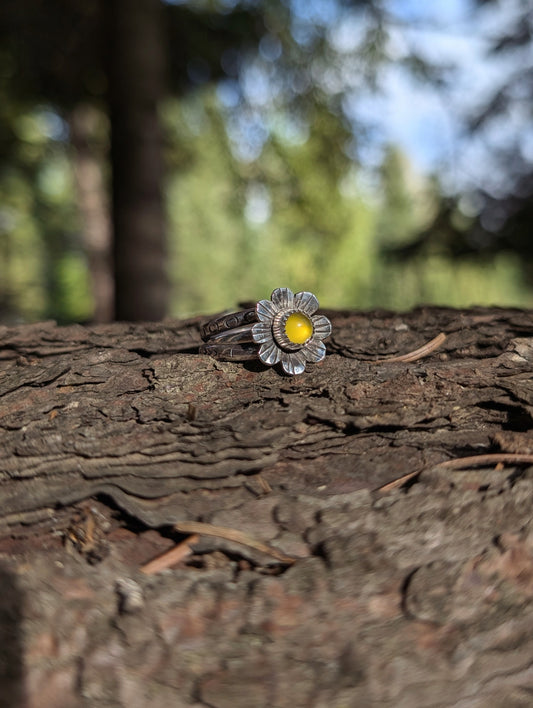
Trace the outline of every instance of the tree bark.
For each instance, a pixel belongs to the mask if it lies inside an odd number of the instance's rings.
[[[158,0],[139,0],[133,3],[128,0],[110,0],[106,5],[109,22],[109,111],[111,130],[111,157],[113,188],[114,265],[115,273],[115,319],[132,321],[161,319],[167,314],[169,289],[166,271],[166,224],[163,194],[163,143],[159,115],[160,104],[165,94],[165,37],[162,24],[162,3]]]
[[[531,521],[533,482],[533,313],[518,310],[422,308],[409,314],[329,312],[334,328],[325,361],[292,379],[257,364],[222,363],[197,354],[200,320],[142,326],[121,324],[58,328],[52,323],[0,329],[0,564],[6,590],[0,602],[0,618],[11,618],[6,646],[10,671],[0,648],[0,679],[26,708],[89,706],[259,708],[354,706],[527,706],[533,690],[533,531]],[[143,565],[178,542],[187,544],[176,568],[152,576]],[[441,331],[448,336],[438,351],[412,362],[385,359],[417,349]]]

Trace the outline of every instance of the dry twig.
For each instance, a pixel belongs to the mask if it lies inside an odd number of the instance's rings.
[[[292,564],[298,559],[286,555],[280,551],[267,545],[262,542],[255,539],[240,531],[229,528],[216,526],[202,522],[190,521],[185,521],[174,524],[174,529],[180,532],[197,534],[220,538],[241,544],[248,547],[270,556],[285,564]]]
[[[402,486],[409,481],[421,473],[421,469],[413,472],[410,472],[394,480],[379,487],[376,491],[383,493],[393,490]]]
[[[467,467],[487,465],[512,464],[533,464],[533,454],[505,453],[493,453],[475,456],[471,456],[447,460],[436,465],[438,467],[444,467],[450,469],[461,469]]]
[[[441,333],[418,349],[412,351],[402,355],[398,355],[373,361],[374,364],[390,362],[404,362],[408,363],[416,361],[427,356],[433,352],[439,347],[441,346],[446,339],[446,335],[441,332]]]
[[[141,572],[149,575],[160,572],[173,566],[185,559],[193,552],[190,546],[199,540],[199,535],[193,534],[177,545],[147,563],[140,568]]]
[[[451,459],[437,464],[432,467],[435,467],[459,470],[470,467],[494,464],[496,470],[503,470],[505,464],[533,464],[533,455],[529,454],[509,453],[495,453]],[[421,474],[422,470],[418,470],[406,474],[394,480],[379,487],[376,491],[383,493],[393,490],[402,486],[415,477]]]

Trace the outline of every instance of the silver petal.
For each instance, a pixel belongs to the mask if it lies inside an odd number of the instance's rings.
[[[321,341],[313,338],[305,347],[302,352],[307,360],[308,361],[316,363],[321,361],[325,358],[326,352],[326,348],[325,344]]]
[[[272,292],[271,296],[271,300],[276,307],[277,311],[289,309],[293,308],[294,304],[294,295],[292,291],[288,288],[277,288]]]
[[[314,332],[314,337],[318,337],[320,339],[324,339],[330,335],[332,331],[332,327],[331,323],[328,318],[322,315],[312,316],[312,320]]]
[[[254,324],[252,328],[252,337],[254,341],[259,344],[267,342],[272,342],[273,338],[271,324],[268,322],[259,322]]]
[[[271,322],[278,310],[278,308],[269,300],[259,300],[256,305],[256,312],[258,317],[260,321],[272,323]]]
[[[306,361],[304,356],[302,352],[301,352],[289,353],[284,353],[282,359],[282,366],[285,372],[290,375],[302,374],[305,370]]]
[[[318,300],[315,295],[311,293],[306,291],[298,292],[294,297],[294,304],[297,309],[303,312],[309,316],[313,315],[315,313],[319,306]]]
[[[258,355],[260,360],[265,364],[270,366],[274,365],[280,361],[281,357],[281,351],[274,342],[269,342],[261,345],[259,349]]]

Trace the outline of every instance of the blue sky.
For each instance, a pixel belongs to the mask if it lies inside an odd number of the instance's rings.
[[[404,23],[394,40],[399,60],[413,48],[430,62],[455,66],[454,88],[450,91],[438,91],[411,78],[393,64],[384,75],[381,96],[368,96],[359,102],[359,108],[367,118],[377,115],[382,116],[381,124],[384,140],[398,144],[409,154],[415,166],[423,171],[431,171],[447,163],[455,163],[460,140],[459,117],[466,110],[471,94],[471,84],[479,86],[479,74],[483,73],[484,62],[483,55],[485,44],[481,37],[473,33],[469,0],[435,0],[429,2],[422,0],[392,0],[389,4],[392,10]]]
[[[345,97],[343,105],[346,114],[353,122],[358,155],[369,168],[380,164],[383,147],[389,142],[400,146],[408,155],[415,169],[422,173],[439,172],[444,188],[451,192],[481,185],[496,193],[503,188],[493,159],[499,147],[519,142],[524,156],[533,159],[533,132],[529,115],[517,110],[503,120],[493,122],[483,135],[473,138],[464,133],[464,119],[482,105],[513,68],[516,57],[486,57],[490,39],[499,35],[515,14],[523,10],[523,0],[506,0],[474,12],[474,0],[382,0],[393,19],[387,44],[390,63],[382,72],[377,93],[368,89],[350,55],[366,39],[368,17],[360,7],[342,10],[337,3],[329,0],[290,0],[295,18],[290,31],[303,48],[312,40],[315,23],[326,29],[329,42],[340,57],[345,56],[347,61],[329,64],[310,55],[310,76],[332,95],[341,91]],[[266,37],[257,61],[246,65],[240,83],[230,80],[220,85],[219,96],[229,110],[229,132],[238,155],[243,159],[254,160],[273,126],[271,107],[280,88],[277,82],[275,66],[281,47]],[[414,51],[431,64],[448,67],[446,85],[437,89],[433,85],[416,80],[400,66]],[[292,140],[305,139],[305,126],[285,119],[284,131],[292,131]],[[373,126],[370,139],[357,140],[362,121]],[[240,102],[241,91],[246,99],[246,109]]]
[[[377,123],[377,141],[368,145],[362,156],[371,163],[379,160],[380,141],[398,143],[409,154],[415,166],[422,171],[433,171],[443,163],[453,162],[459,138],[457,115],[466,108],[465,96],[472,96],[471,84],[478,86],[485,81],[486,63],[483,57],[485,42],[473,16],[472,0],[387,0],[384,4],[387,10],[397,21],[397,29],[392,31],[388,50],[394,63],[383,74],[379,94],[362,93],[358,84],[345,103],[349,113],[353,110],[353,116]],[[305,39],[306,21],[332,26],[330,41],[341,52],[348,52],[364,39],[365,27],[360,10],[338,17],[338,4],[323,0],[292,0],[293,9],[302,19],[303,29],[299,30]],[[456,86],[454,91],[443,94],[410,78],[394,62],[404,59],[414,49],[429,61],[438,64],[452,64],[457,66]]]
[[[397,21],[397,27],[391,31],[388,50],[393,63],[382,74],[379,94],[362,93],[357,86],[347,101],[349,113],[351,100],[353,115],[377,123],[376,140],[367,144],[361,156],[371,165],[380,161],[380,147],[387,141],[401,146],[409,156],[415,168],[424,173],[439,171],[444,188],[451,192],[481,185],[496,194],[504,189],[494,159],[498,150],[513,143],[520,144],[525,159],[533,160],[533,132],[529,110],[518,107],[503,119],[493,121],[484,134],[474,137],[464,134],[464,119],[481,106],[517,67],[517,56],[490,56],[489,45],[524,9],[523,0],[513,0],[492,4],[481,10],[472,0],[385,0],[384,5]],[[449,86],[438,89],[409,77],[399,64],[413,49],[432,64],[451,67]],[[352,27],[340,26],[339,43],[353,41],[363,31],[356,18]]]
[[[494,121],[482,136],[472,137],[464,135],[462,119],[483,103],[517,66],[515,56],[487,56],[490,39],[499,35],[521,9],[521,0],[508,0],[496,7],[491,6],[474,14],[471,0],[389,0],[388,6],[406,23],[397,44],[399,54],[411,45],[431,61],[455,66],[450,88],[440,91],[418,84],[393,67],[385,74],[382,97],[367,97],[362,109],[369,115],[381,114],[384,138],[402,146],[418,169],[424,172],[439,170],[444,186],[450,191],[481,185],[496,194],[504,189],[493,159],[498,149],[513,143],[520,144],[524,158],[533,160],[533,132],[529,113],[518,108],[503,119]]]

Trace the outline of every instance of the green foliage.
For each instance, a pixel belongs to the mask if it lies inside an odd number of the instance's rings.
[[[32,319],[37,318],[42,314],[41,303],[45,298],[45,289],[43,280],[39,278],[40,265],[44,257],[44,244],[39,238],[31,213],[32,201],[32,192],[26,180],[14,170],[4,170],[0,177],[0,311],[2,319],[10,319],[22,316]]]
[[[477,304],[533,305],[532,285],[524,282],[524,262],[506,252],[494,252],[482,261],[472,238],[473,222],[453,223],[447,242],[432,222],[445,203],[436,180],[420,177],[397,147],[389,145],[379,172],[370,173],[348,158],[348,142],[364,143],[365,135],[342,117],[342,91],[377,83],[378,69],[387,63],[386,3],[331,3],[339,9],[335,21],[342,24],[341,6],[347,13],[365,7],[361,44],[350,49],[350,62],[327,41],[331,29],[325,21],[309,19],[318,6],[272,0],[268,2],[165,4],[167,26],[174,39],[168,57],[173,96],[161,110],[167,138],[170,270],[173,315],[211,312],[263,297],[280,285],[316,291],[323,306],[406,309],[422,302],[463,306]],[[90,319],[92,304],[67,136],[58,116],[82,100],[102,101],[106,88],[101,2],[60,2],[55,10],[33,0],[8,1],[0,14],[4,22],[0,37],[0,132],[4,154],[0,169],[0,320],[52,318],[66,321]],[[240,95],[232,115],[259,112],[266,135],[262,151],[249,161],[238,159],[226,129],[229,109],[218,104],[212,81],[223,78],[238,85],[240,68],[249,60],[258,61],[272,95],[254,106]],[[529,257],[531,248],[529,211],[522,209],[511,225],[506,247]],[[531,185],[518,183],[506,206],[512,208],[519,193],[530,206]],[[430,76],[430,68],[412,55],[405,60],[419,76]],[[430,231],[434,234],[416,251],[418,234]],[[453,246],[473,243],[467,257]],[[530,180],[530,168],[512,160]],[[264,41],[262,60],[255,50],[262,37]],[[295,40],[294,31],[297,24],[303,32]],[[399,251],[410,252],[410,257],[398,258]]]
[[[392,147],[387,151],[378,182],[369,185],[364,172],[338,156],[346,136],[343,124],[331,114],[316,114],[305,141],[287,141],[280,130],[268,144],[258,159],[250,163],[239,162],[232,154],[221,112],[212,91],[181,101],[169,102],[163,114],[168,136],[169,181],[167,193],[170,224],[170,270],[173,286],[172,314],[179,316],[216,311],[265,296],[280,285],[317,292],[323,306],[407,309],[421,302],[465,306],[475,303],[530,306],[533,299],[522,279],[519,259],[505,253],[484,261],[469,258],[458,262],[445,252],[432,251],[402,263],[387,256],[388,247],[408,245],[429,222],[440,200],[434,183],[414,174],[407,158]],[[32,320],[51,316],[62,321],[90,320],[91,309],[87,265],[80,239],[70,164],[66,145],[48,137],[38,114],[24,113],[15,125],[19,138],[18,164],[0,172],[0,305],[2,318]]]
[[[522,279],[519,259],[515,255],[501,254],[488,261],[469,258],[458,262],[454,259],[440,255],[419,256],[411,261],[401,264],[396,263],[382,264],[376,275],[374,304],[393,310],[405,310],[420,304],[446,305],[453,307],[466,307],[474,305],[490,305],[531,307],[533,303],[533,295]]]
[[[387,256],[388,248],[407,245],[427,226],[440,201],[436,185],[414,173],[407,158],[392,146],[387,152],[377,182],[369,183],[365,173],[341,155],[347,129],[333,114],[316,111],[305,140],[288,141],[280,128],[255,162],[239,162],[232,153],[221,111],[213,91],[204,91],[185,100],[169,102],[163,115],[168,137],[169,176],[167,194],[170,225],[170,273],[173,285],[172,314],[179,316],[200,312],[212,312],[267,296],[278,285],[315,291],[324,307],[342,307],[407,309],[422,302],[466,306],[474,303],[531,306],[533,298],[522,279],[519,259],[505,253],[484,261],[469,258],[459,262],[438,249],[402,263]],[[0,314],[3,319],[53,317],[62,321],[84,321],[91,316],[89,277],[80,234],[67,145],[49,136],[44,112],[20,113],[12,125],[19,138],[16,163],[0,171]]]
[[[407,245],[429,224],[440,201],[435,181],[416,176],[406,156],[392,146],[386,153],[377,184],[365,187],[365,173],[340,156],[339,148],[347,136],[342,122],[333,115],[317,112],[306,141],[289,142],[276,135],[266,146],[258,159],[250,163],[239,162],[232,154],[215,97],[210,93],[187,102],[173,102],[166,111],[166,124],[172,132],[173,155],[179,168],[173,171],[168,188],[174,292],[172,311],[177,317],[198,312],[212,312],[270,295],[271,290],[281,285],[315,291],[324,307],[339,307],[407,309],[423,302],[459,306],[477,304],[532,305],[533,298],[521,280],[519,260],[503,254],[486,262],[469,259],[459,263],[446,253],[430,253],[402,263],[388,256],[390,246]]]
[[[90,317],[92,305],[89,293],[88,273],[79,233],[75,198],[72,182],[71,166],[66,143],[50,138],[49,130],[50,112],[38,107],[38,110],[14,112],[7,126],[18,139],[13,143],[14,158],[0,170],[0,317],[5,320],[35,320],[50,317],[63,321],[83,320]]]

